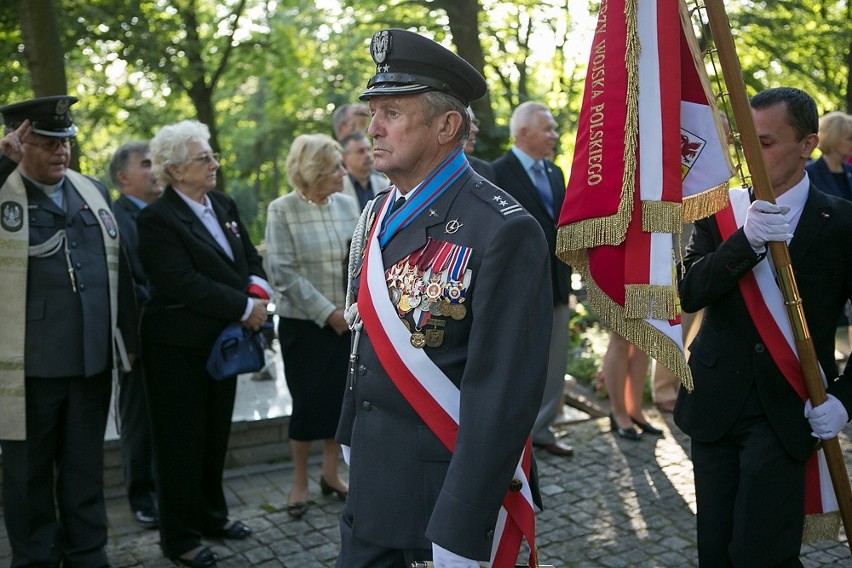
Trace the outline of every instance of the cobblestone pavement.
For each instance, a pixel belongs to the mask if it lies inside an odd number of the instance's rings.
[[[679,567],[696,565],[694,502],[691,462],[688,457],[688,441],[666,416],[666,435],[661,438],[646,436],[637,443],[612,436],[607,419],[587,420],[566,427],[567,441],[575,447],[574,457],[563,458],[537,452],[546,509],[537,516],[537,536],[541,562],[560,567]],[[292,520],[285,511],[291,474],[288,464],[258,466],[228,471],[226,483],[232,518],[245,521],[255,532],[245,541],[212,540],[208,542],[221,559],[220,568],[253,567],[332,567],[339,547],[338,518],[343,504],[332,496],[323,498],[318,488],[319,461],[312,461],[309,511],[302,520]],[[173,566],[160,553],[157,531],[143,531],[132,524],[123,494],[116,492],[108,495],[110,530],[108,552],[113,568],[156,568]],[[841,541],[803,547],[802,557],[805,567],[852,566],[844,534]],[[4,534],[0,539],[0,566],[9,565],[9,545]],[[848,466],[852,465],[852,445],[848,442],[849,428],[841,437]],[[652,409],[648,414],[657,425],[664,420]]]

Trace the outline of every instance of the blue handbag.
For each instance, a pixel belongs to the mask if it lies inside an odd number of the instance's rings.
[[[207,361],[206,368],[208,372],[214,380],[220,380],[240,374],[259,371],[265,365],[264,346],[264,341],[261,333],[244,328],[240,323],[231,323],[221,333],[214,344]],[[267,322],[262,329],[268,329],[272,326]]]

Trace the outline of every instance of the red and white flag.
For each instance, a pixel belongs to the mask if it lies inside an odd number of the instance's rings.
[[[691,389],[691,375],[684,359],[673,251],[683,223],[715,213],[725,205],[732,168],[723,131],[698,51],[686,6],[680,0],[602,0],[591,50],[573,162],[559,223],[557,254],[585,277],[591,307],[608,326],[670,369]]]

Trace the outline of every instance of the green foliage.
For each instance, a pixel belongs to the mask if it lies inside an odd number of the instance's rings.
[[[290,144],[297,135],[310,132],[331,133],[331,114],[338,105],[355,101],[375,69],[368,53],[369,39],[378,28],[399,27],[422,32],[479,64],[489,84],[489,96],[473,105],[481,124],[477,154],[490,159],[502,154],[509,145],[508,120],[512,109],[525,99],[541,100],[550,106],[563,134],[557,163],[569,170],[592,30],[599,0],[361,0],[55,0],[70,93],[81,98],[73,110],[80,127],[80,170],[107,181],[106,167],[117,146],[131,139],[148,139],[164,124],[190,118],[213,122],[214,144],[223,154],[223,174],[257,242],[262,239],[267,203],[288,190],[284,164]],[[751,91],[782,83],[812,91],[823,110],[842,108],[847,89],[851,2],[807,0],[731,1],[730,11],[745,77]],[[0,2],[0,42],[7,56],[0,63],[0,105],[33,96],[15,2]]]
[[[574,309],[574,313],[569,321],[569,351],[566,372],[584,384],[593,385],[602,366],[602,361],[608,342],[609,332],[601,328],[599,320],[585,303],[578,303]]]
[[[848,1],[828,0],[767,0],[755,1],[741,0],[732,4],[729,14],[746,85],[751,94],[770,87],[791,86],[803,89],[815,98],[822,113],[837,110],[852,111],[847,102],[849,98],[849,59],[852,48],[852,4]]]

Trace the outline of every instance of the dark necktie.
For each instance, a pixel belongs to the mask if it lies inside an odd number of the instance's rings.
[[[535,185],[541,198],[547,212],[551,219],[554,218],[553,205],[553,197],[550,183],[546,175],[541,161],[537,161],[532,167],[533,175],[535,181]]]
[[[406,201],[405,197],[401,196],[393,203],[393,204],[388,214],[388,215],[392,214],[399,209],[404,205]]]

